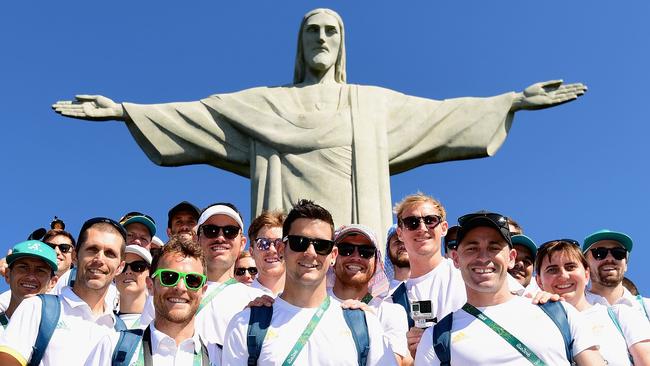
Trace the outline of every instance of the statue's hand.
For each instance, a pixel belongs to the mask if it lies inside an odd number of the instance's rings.
[[[534,110],[547,108],[562,104],[576,99],[584,94],[587,90],[587,86],[581,83],[568,84],[564,85],[562,80],[554,80],[550,81],[536,83],[526,88],[523,92],[518,95],[513,103],[511,110],[515,111],[523,109]]]
[[[58,101],[51,106],[56,112],[64,116],[81,119],[98,121],[115,120],[125,120],[124,110],[121,104],[117,104],[110,99],[100,95],[76,95],[74,101]]]

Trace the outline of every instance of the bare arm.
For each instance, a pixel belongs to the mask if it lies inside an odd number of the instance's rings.
[[[579,366],[599,366],[606,365],[606,363],[599,352],[596,347],[592,347],[586,349],[578,354],[574,358],[575,363]]]
[[[638,342],[629,347],[629,350],[633,358],[635,366],[650,366],[650,340],[646,340],[644,341]]]
[[[512,104],[511,111],[515,112],[522,109],[529,110],[535,110],[549,108],[572,101],[583,95],[587,90],[587,86],[581,83],[563,84],[563,80],[553,80],[549,81],[536,83],[528,87],[516,96]]]
[[[125,121],[127,116],[122,105],[117,103],[106,97],[99,95],[76,95],[74,101],[58,101],[51,106],[56,112],[64,116],[74,118],[96,121],[118,120]]]

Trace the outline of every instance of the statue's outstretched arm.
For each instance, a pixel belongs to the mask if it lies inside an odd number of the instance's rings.
[[[522,92],[518,94],[512,104],[511,111],[513,112],[524,109],[527,110],[534,110],[547,108],[569,102],[576,99],[584,94],[587,90],[587,86],[581,83],[563,84],[563,80],[553,80],[549,81],[536,83],[528,87]]]
[[[118,120],[125,121],[127,116],[122,105],[117,103],[106,97],[99,95],[76,95],[74,101],[58,101],[51,106],[56,112],[64,116],[81,119],[96,121]]]

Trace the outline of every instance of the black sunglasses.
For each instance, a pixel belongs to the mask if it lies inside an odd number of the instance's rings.
[[[248,274],[249,272],[251,276],[253,276],[257,275],[258,271],[256,267],[237,267],[239,268],[235,268],[234,274],[237,276],[243,276],[248,270]]]
[[[147,269],[149,269],[149,264],[145,261],[140,260],[136,261],[125,263],[124,269],[123,269],[122,273],[126,273],[127,269],[130,268],[132,269],[130,270],[136,273],[141,273],[145,271]]]
[[[399,221],[401,222],[402,226],[406,228],[411,231],[417,230],[420,226],[420,223],[423,222],[428,229],[432,229],[436,227],[440,224],[442,220],[441,216],[435,215],[427,215],[425,216],[410,216],[402,218]]]
[[[295,252],[305,252],[311,244],[313,245],[315,252],[320,255],[328,255],[331,253],[335,243],[331,240],[310,238],[302,236],[294,235],[288,235],[283,238],[283,241],[288,243],[290,249]]]
[[[78,237],[82,237],[81,234],[93,226],[100,223],[106,223],[114,227],[120,234],[123,238],[126,243],[127,239],[127,233],[123,226],[114,220],[104,217],[96,217],[88,220],[83,224],[80,230],[80,234]],[[81,243],[78,242],[76,247],[80,247]]]
[[[200,227],[200,231],[206,238],[213,239],[218,237],[220,232],[224,233],[223,234],[224,238],[231,240],[236,238],[240,232],[240,228],[238,226],[234,225],[219,226],[215,225],[203,225]]]
[[[335,245],[337,246],[339,255],[346,257],[353,255],[355,250],[358,252],[360,257],[365,259],[369,259],[375,256],[376,250],[375,246],[367,245],[356,245],[348,243],[339,243]]]
[[[555,239],[553,240],[547,241],[540,245],[538,250],[544,248],[552,243],[559,242],[565,242],[575,246],[580,247],[580,243],[577,241],[573,239]]]
[[[607,256],[610,252],[615,260],[621,260],[627,257],[627,250],[623,248],[616,247],[614,248],[609,248],[601,247],[597,248],[589,249],[596,260],[604,260]]]
[[[282,238],[273,239],[265,238],[261,237],[256,239],[255,238],[255,243],[258,250],[262,251],[266,251],[270,249],[271,245],[273,245],[277,248],[278,244],[282,243]]]
[[[70,253],[71,252],[73,247],[72,246],[71,244],[57,244],[46,242],[44,243],[53,249],[56,250],[57,246],[58,247],[60,252],[64,254]]]
[[[470,221],[476,218],[483,217],[487,218],[501,228],[505,228],[509,233],[509,225],[507,217],[497,213],[483,212],[479,212],[477,213],[473,213],[464,215],[458,218],[458,224],[462,227]]]

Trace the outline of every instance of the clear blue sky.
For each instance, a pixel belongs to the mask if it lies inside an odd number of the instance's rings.
[[[233,201],[251,221],[248,180],[204,165],[165,169],[150,162],[120,122],[93,123],[59,117],[50,108],[51,103],[83,93],[108,95],[118,101],[149,103],[196,100],[215,93],[235,91],[255,86],[285,84],[291,81],[298,25],[303,14],[314,7],[330,7],[341,13],[347,28],[348,82],[382,86],[413,95],[437,99],[465,96],[487,96],[521,90],[533,82],[561,78],[569,82],[581,81],[589,85],[589,92],[578,101],[548,110],[518,113],[508,139],[494,158],[424,166],[392,178],[393,201],[419,190],[441,198],[453,222],[461,214],[485,208],[515,217],[537,244],[553,238],[571,237],[580,240],[597,229],[608,228],[628,232],[635,242],[628,274],[646,295],[650,294],[650,277],[644,260],[650,256],[647,212],[649,204],[647,146],[650,49],[648,44],[650,4],[646,1],[607,2],[567,1],[526,2],[498,1],[396,2],[188,2],[114,1],[103,4],[78,0],[61,3],[4,2],[0,7],[0,35],[2,50],[0,61],[0,107],[2,125],[0,197],[1,251],[5,251],[38,227],[47,226],[55,214],[62,218],[75,236],[85,218],[102,215],[116,218],[135,209],[152,215],[164,232],[167,209],[183,199],[202,207],[216,201]]]

